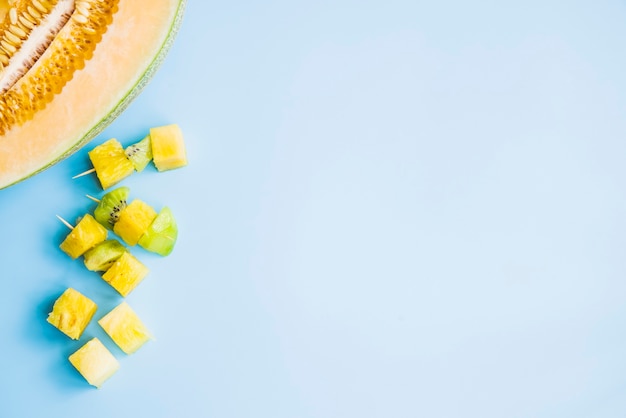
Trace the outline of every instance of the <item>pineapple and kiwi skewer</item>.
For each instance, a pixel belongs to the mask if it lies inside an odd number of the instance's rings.
[[[107,192],[100,200],[87,194],[88,198],[98,203],[94,211],[94,217],[102,225],[116,234],[129,246],[138,245],[146,250],[166,257],[173,251],[178,235],[178,227],[172,210],[166,206],[157,213],[151,206],[139,199],[135,199],[128,203],[130,193],[130,189],[124,185]]]
[[[98,203],[93,215],[87,212],[74,227],[57,214],[57,218],[71,230],[60,245],[61,249],[74,260],[82,256],[86,268],[91,271],[102,272],[102,278],[125,298],[149,273],[149,269],[128,251],[126,247],[117,240],[108,238],[108,233],[111,229],[116,234],[129,246],[138,245],[148,251],[164,256],[171,254],[177,240],[178,230],[175,218],[169,207],[163,207],[159,213],[146,203],[136,198],[131,203],[127,203],[130,192],[129,187],[121,186],[107,193],[100,199],[87,195],[91,199]]]
[[[71,230],[59,247],[74,259],[83,256],[83,262],[88,270],[102,273],[101,278],[117,291],[121,296],[126,297],[138,286],[149,273],[149,269],[134,256],[118,241],[114,239],[107,239],[107,229],[95,220],[91,214],[85,214],[80,220],[75,227],[58,215],[56,216]]]
[[[93,168],[73,177],[77,178],[95,172],[103,189],[108,189],[133,173],[142,171],[151,160],[159,171],[171,170],[187,165],[186,149],[182,132],[177,123],[151,128],[148,136],[124,149],[117,139],[111,138],[88,152]],[[137,198],[128,204],[129,188],[119,187],[104,195],[101,200],[89,195],[86,196],[98,203],[94,213],[95,219],[108,230],[112,230],[128,245],[133,246],[137,244],[148,251],[165,256],[171,253],[177,240],[178,230],[175,218],[170,208],[165,207],[158,213],[149,205]]]
[[[131,246],[138,245],[146,250],[166,257],[173,251],[178,235],[178,227],[172,210],[165,205],[158,214],[150,205],[136,198],[129,204],[130,189],[124,185],[107,192],[100,200],[88,194],[88,198],[97,203],[92,218],[103,227],[105,231],[100,228],[93,229],[99,232],[99,242],[106,240],[106,230],[112,231],[118,235],[126,244]],[[59,217],[68,227],[73,228],[68,222]],[[74,255],[74,259],[83,254],[86,250]]]
[[[95,173],[104,191],[110,188],[135,172],[142,172],[152,160],[158,171],[166,171],[176,169],[187,165],[187,159],[184,138],[179,125],[171,124],[151,128],[148,135],[141,140],[125,148],[117,139],[112,138],[93,148],[88,154],[92,164],[92,168],[72,177],[74,179],[90,174]]]

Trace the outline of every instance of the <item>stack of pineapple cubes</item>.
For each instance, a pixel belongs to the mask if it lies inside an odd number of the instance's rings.
[[[124,298],[131,293],[150,271],[120,243],[113,239],[107,240],[108,230],[91,215],[86,213],[59,246],[72,260],[84,256],[86,268],[95,271],[103,271],[102,278]],[[182,134],[177,124],[150,129],[150,135],[139,143],[148,144],[148,151],[143,153],[143,162],[134,159],[131,147],[121,153],[125,160],[110,156],[119,154],[118,142],[111,139],[88,153],[102,186],[106,189],[134,171],[141,171],[152,157],[158,170],[162,171],[181,167],[187,164]],[[126,301],[123,301],[97,321],[108,336],[125,354],[132,354],[154,337]],[[76,340],[80,338],[97,311],[97,304],[86,296],[70,287],[59,296],[46,320],[71,339]],[[69,357],[69,361],[90,384],[98,388],[119,370],[120,364],[115,357],[98,338],[94,336]],[[156,217],[156,212],[143,202],[136,200],[127,207],[128,213],[117,220],[120,224],[115,231],[129,245],[136,245],[150,224]]]

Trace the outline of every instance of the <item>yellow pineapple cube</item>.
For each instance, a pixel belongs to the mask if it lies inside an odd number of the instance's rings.
[[[127,354],[131,354],[135,352],[148,341],[153,338],[151,334],[133,310],[126,302],[122,302],[116,307],[98,321],[104,330],[119,347]]]
[[[97,304],[73,288],[69,288],[55,301],[52,312],[48,315],[47,321],[69,337],[75,340],[79,339],[95,313],[97,309]]]
[[[158,171],[165,171],[185,166],[187,163],[186,149],[182,132],[180,128],[176,123],[170,125],[155,127],[150,129],[150,137],[152,149],[153,161]]]
[[[127,244],[132,246],[136,245],[141,237],[146,231],[157,216],[157,212],[149,205],[139,199],[135,199],[120,212],[118,219],[114,225],[113,229],[115,233],[123,239]]]
[[[106,348],[98,338],[93,338],[86,343],[74,353],[69,356],[69,361],[87,381],[90,384],[98,388],[116,372],[120,369],[120,364],[110,351]]]
[[[106,239],[107,235],[107,230],[101,224],[97,222],[93,216],[89,214],[85,214],[82,218],[60,245],[60,248],[72,258],[75,259],[81,256],[87,251]]]
[[[91,150],[88,154],[103,189],[109,188],[134,173],[134,166],[131,161],[127,158],[125,151],[120,142],[116,138],[112,138]]]
[[[146,277],[149,272],[148,268],[129,252],[124,252],[102,276],[103,279],[108,283],[119,293],[124,297],[125,297]]]

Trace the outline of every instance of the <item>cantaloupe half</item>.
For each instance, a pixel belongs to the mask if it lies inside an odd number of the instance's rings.
[[[174,40],[182,21],[186,0],[0,0],[0,126],[0,189],[24,180],[62,160],[88,143],[119,115],[141,91],[150,80],[164,59]],[[71,17],[58,31],[41,56],[9,87],[2,86],[2,71],[8,70],[7,57],[17,60],[13,41],[24,34],[28,22],[13,9],[23,7],[27,18],[43,9],[70,2]],[[104,33],[92,37],[85,48],[72,40],[73,33],[93,34],[94,28]],[[109,17],[101,17],[93,24],[83,17],[96,16],[96,8],[112,11]],[[79,56],[85,50],[84,60]]]

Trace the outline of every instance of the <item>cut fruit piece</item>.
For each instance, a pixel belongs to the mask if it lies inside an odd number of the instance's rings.
[[[107,231],[101,224],[96,221],[94,217],[89,214],[85,214],[82,218],[60,245],[61,249],[72,258],[75,259],[79,257],[99,243],[103,241],[107,238]]]
[[[0,43],[2,47],[0,58],[2,65],[0,76],[0,134],[6,133],[15,126],[19,126],[30,120],[60,93],[76,71],[84,67],[86,61],[90,59],[98,43],[108,28],[117,7],[118,0],[81,0],[80,5],[75,8],[74,0],[23,0],[13,2],[9,15],[5,17],[0,27]]]
[[[120,369],[120,364],[110,351],[102,343],[98,338],[93,338],[86,343],[69,357],[70,362],[86,380],[90,384],[98,388]]]
[[[43,1],[25,0],[14,3],[0,2],[0,16],[5,16],[0,30],[11,42],[5,42],[0,60],[5,70],[11,70],[5,86],[10,88],[0,96],[0,189],[9,186],[45,169],[78,150],[101,132],[133,101],[149,81],[163,61],[173,42],[182,21],[186,0],[119,0]],[[58,3],[58,7],[71,6],[70,18],[63,26],[63,8],[48,13],[62,26],[48,46],[29,41],[21,43],[16,39],[26,35],[24,27],[38,29],[40,34],[33,38],[50,40],[53,26],[46,26],[40,23],[48,19],[34,18],[43,14],[36,10]],[[30,69],[20,76],[19,66],[12,65],[6,60],[18,62],[17,55],[24,51]],[[29,17],[21,14],[23,5],[31,6]],[[45,50],[42,55],[31,54],[27,51]],[[18,15],[7,10],[15,5]],[[13,85],[9,85],[13,78],[18,78]]]
[[[176,124],[150,128],[150,135],[152,146],[153,161],[158,171],[164,171],[179,168],[187,165],[186,149],[182,132],[180,127]]]
[[[127,244],[131,246],[136,245],[141,237],[153,222],[157,215],[156,211],[149,205],[139,199],[135,199],[121,212],[118,219],[112,230]]]
[[[141,247],[149,251],[165,256],[169,255],[172,251],[175,245],[178,234],[177,224],[172,212],[168,207],[164,207],[159,213],[150,226],[139,240],[138,243]]]
[[[67,288],[64,292],[55,302],[52,311],[48,316],[47,321],[69,337],[75,340],[79,339],[95,313],[97,309],[97,304],[73,288]]]
[[[127,157],[125,151],[118,139],[112,138],[91,150],[88,154],[95,170],[97,176],[103,189],[107,189],[134,173],[134,165]]]
[[[125,149],[125,153],[128,159],[130,160],[134,167],[135,171],[139,172],[143,171],[148,164],[152,159],[152,153],[150,136],[148,134],[145,138],[138,142],[129,146]]]
[[[133,291],[137,286],[149,273],[149,269],[129,252],[124,252],[102,276],[102,278],[114,288],[121,295],[125,297]]]
[[[114,225],[117,221],[121,212],[127,207],[127,200],[131,190],[127,187],[123,186],[112,190],[104,195],[94,211],[94,216],[97,221],[108,229],[112,230]]]
[[[84,263],[87,269],[91,271],[106,271],[113,265],[115,261],[121,257],[123,253],[127,251],[126,247],[124,246],[118,241],[114,239],[110,239],[100,243],[88,251],[84,255]]]
[[[122,302],[116,307],[102,318],[98,322],[103,329],[120,348],[123,351],[127,354],[131,354],[135,352],[147,342],[153,338],[147,328],[136,314],[126,302]]]

